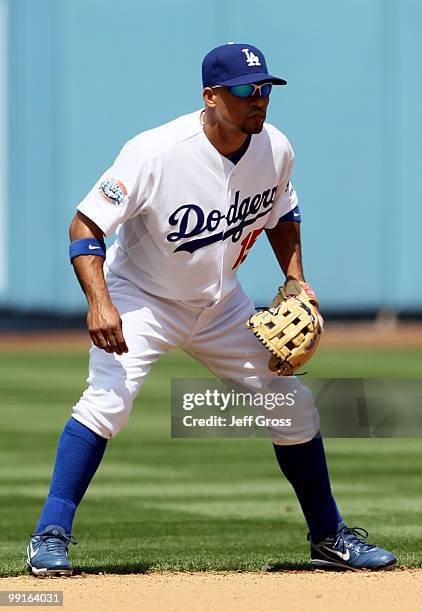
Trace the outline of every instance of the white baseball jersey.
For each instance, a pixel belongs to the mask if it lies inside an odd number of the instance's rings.
[[[106,236],[116,231],[117,239],[107,253],[107,269],[153,295],[200,307],[207,307],[217,303],[237,288],[236,271],[262,230],[274,227],[280,218],[298,205],[296,194],[290,183],[294,154],[286,136],[270,124],[265,123],[262,132],[253,136],[245,154],[236,165],[220,154],[207,139],[200,124],[200,110],[156,128],[139,134],[125,145],[114,163],[101,177],[77,208],[99,226]]]

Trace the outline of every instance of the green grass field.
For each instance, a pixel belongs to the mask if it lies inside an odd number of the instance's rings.
[[[108,447],[105,459],[76,516],[74,534],[81,544],[70,550],[76,571],[139,572],[150,570],[252,570],[290,568],[308,568],[307,530],[294,495],[276,465],[270,443],[264,439],[232,440],[171,440],[169,405],[171,377],[208,377],[208,372],[181,353],[173,353],[162,359],[155,367],[136,402],[129,425]],[[47,494],[57,439],[74,403],[85,387],[87,356],[82,350],[71,349],[64,353],[28,351],[0,352],[0,462],[0,514],[1,528],[0,551],[0,576],[15,575],[25,572],[25,548]],[[422,566],[422,488],[421,463],[422,439],[326,440],[334,492],[349,526],[364,526],[370,533],[369,540],[397,552],[401,564],[411,567]],[[390,377],[421,378],[422,350],[383,351],[321,351],[308,365],[309,374],[316,377]]]

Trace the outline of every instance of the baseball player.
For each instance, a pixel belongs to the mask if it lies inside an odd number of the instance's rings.
[[[70,575],[73,569],[68,557],[68,545],[77,543],[71,534],[75,512],[102,459],[107,443],[126,425],[135,398],[154,362],[166,351],[180,347],[222,379],[231,379],[254,386],[278,374],[268,371],[268,352],[244,325],[255,309],[238,282],[236,273],[261,232],[265,231],[287,281],[294,279],[313,295],[303,276],[300,243],[300,215],[298,199],[290,179],[295,155],[285,135],[265,121],[272,87],[287,84],[284,79],[269,74],[263,53],[253,45],[229,43],[211,50],[203,60],[202,69],[204,108],[136,136],[125,145],[112,166],[102,175],[78,207],[70,227],[70,258],[88,302],[87,325],[91,340],[88,387],[75,406],[59,440],[56,461],[49,494],[28,547],[28,565],[34,575]],[[292,376],[284,381],[298,392],[294,411],[295,431],[270,430],[277,462],[297,494],[310,534],[312,565],[319,568],[380,569],[393,566],[397,560],[390,552],[366,543],[367,532],[347,527],[332,496],[316,407],[308,389]],[[116,241],[106,252],[104,237],[116,232]]]

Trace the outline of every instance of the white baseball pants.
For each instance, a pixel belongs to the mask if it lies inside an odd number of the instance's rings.
[[[264,388],[268,381],[278,377],[267,369],[269,353],[245,326],[245,322],[255,310],[253,304],[240,287],[217,305],[206,308],[194,308],[180,302],[160,298],[146,293],[127,281],[108,274],[107,282],[112,300],[119,311],[122,320],[123,332],[129,351],[122,355],[107,352],[92,345],[90,352],[88,387],[73,409],[73,417],[102,437],[112,438],[127,424],[133,403],[153,363],[164,353],[172,349],[180,348],[207,367],[220,379],[232,379],[255,389]],[[294,426],[289,430],[270,429],[269,434],[274,444],[295,444],[307,442],[314,437],[319,428],[319,416],[310,391],[295,377],[283,378],[283,392],[295,391],[296,397],[293,415]]]

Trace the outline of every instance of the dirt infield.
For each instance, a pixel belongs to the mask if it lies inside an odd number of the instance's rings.
[[[320,346],[327,349],[334,348],[344,348],[348,349],[368,347],[409,347],[422,348],[422,323],[376,323],[354,323],[344,324],[328,323],[322,338]],[[21,350],[25,348],[37,350],[41,348],[46,351],[51,350],[55,351],[72,348],[78,349],[89,348],[90,344],[90,339],[86,331],[38,332],[4,332],[0,337],[0,350]]]
[[[39,579],[28,576],[0,579],[0,591],[63,591],[64,605],[62,609],[81,612],[92,610],[120,612],[140,610],[173,612],[189,610],[197,612],[254,611],[270,612],[284,610],[291,612],[349,611],[358,612],[398,611],[415,612],[421,610],[422,592],[422,569],[404,570],[399,569],[380,573],[324,572],[240,573],[154,573],[142,575],[83,575],[66,578]],[[52,609],[42,606],[36,607],[41,610]]]

